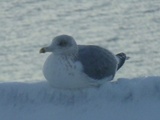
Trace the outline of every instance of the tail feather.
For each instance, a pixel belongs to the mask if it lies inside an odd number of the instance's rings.
[[[115,56],[117,56],[118,60],[119,61],[117,70],[118,70],[122,67],[125,62],[125,61],[129,59],[129,57],[127,57],[125,53],[119,53]]]

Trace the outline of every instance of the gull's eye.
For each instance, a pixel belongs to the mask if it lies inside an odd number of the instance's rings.
[[[62,40],[57,44],[62,47],[68,46],[67,45],[67,41],[63,40]]]

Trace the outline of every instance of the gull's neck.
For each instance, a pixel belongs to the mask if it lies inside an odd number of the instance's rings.
[[[70,60],[75,61],[77,57],[77,54],[55,54],[54,56],[61,59],[66,60]]]

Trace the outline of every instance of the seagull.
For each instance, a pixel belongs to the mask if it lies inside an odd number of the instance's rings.
[[[39,52],[42,53],[51,52],[51,53],[46,60],[43,67],[43,72],[44,76],[51,86],[55,88],[64,89],[78,89],[92,87],[98,87],[105,83],[105,82],[113,80],[116,73],[123,65],[128,58],[125,53],[120,53],[116,55],[113,54],[113,53],[106,49],[99,46],[93,45],[77,45],[77,44],[73,37],[68,35],[59,35],[54,38],[49,46],[41,48]]]

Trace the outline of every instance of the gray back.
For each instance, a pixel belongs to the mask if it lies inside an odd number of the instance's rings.
[[[79,45],[78,59],[82,64],[84,69],[84,73],[85,73],[90,77],[94,79],[100,80],[108,76],[113,75],[113,77],[114,77],[117,67],[117,61],[114,55],[109,51],[105,49],[98,46],[88,45],[88,46],[83,45]]]

